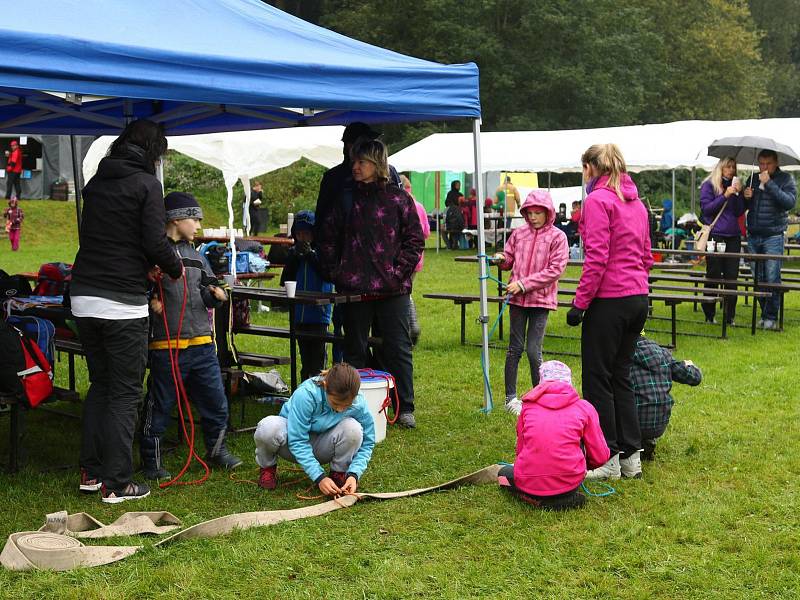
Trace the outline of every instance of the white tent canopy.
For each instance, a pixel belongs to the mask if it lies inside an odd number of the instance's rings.
[[[221,170],[228,192],[228,204],[232,207],[233,189],[237,179],[241,179],[245,188],[245,202],[249,203],[250,178],[287,166],[303,157],[328,168],[342,162],[342,144],[341,139],[344,127],[338,126],[320,127],[294,128],[178,136],[168,136],[169,148]],[[104,136],[96,140],[89,149],[83,164],[84,181],[88,181],[95,173],[100,160],[104,157],[115,136]],[[246,209],[243,216],[249,216]]]
[[[757,135],[771,138],[795,148],[800,147],[800,118],[722,121],[681,121],[672,123],[576,130],[497,132],[481,132],[482,172],[501,171],[581,172],[580,156],[591,144],[612,142],[620,146],[630,171],[688,169],[699,167],[709,171],[719,159],[707,156],[707,148],[715,139],[736,135]],[[474,164],[470,133],[443,133],[432,135],[392,155],[389,160],[399,171],[470,171]]]

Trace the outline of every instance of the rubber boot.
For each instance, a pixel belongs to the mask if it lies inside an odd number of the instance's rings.
[[[227,448],[224,442],[220,442],[213,452],[206,455],[205,460],[210,467],[216,467],[231,470],[240,466],[243,462],[240,458],[231,453]]]

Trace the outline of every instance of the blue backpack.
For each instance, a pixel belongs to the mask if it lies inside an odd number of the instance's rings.
[[[22,316],[12,315],[7,318],[7,323],[14,326],[20,330],[37,344],[47,360],[52,365],[54,364],[55,352],[54,341],[55,343],[55,328],[53,323],[49,320],[33,316]]]

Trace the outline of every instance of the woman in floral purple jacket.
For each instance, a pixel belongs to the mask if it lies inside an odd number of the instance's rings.
[[[415,427],[412,353],[408,319],[412,274],[424,248],[424,237],[414,203],[408,194],[390,182],[386,146],[378,140],[366,140],[355,144],[352,153],[353,185],[342,190],[339,200],[322,222],[319,255],[323,276],[335,283],[337,291],[358,293],[365,296],[363,303],[344,304],[344,360],[357,368],[368,366],[369,351],[368,340],[373,320],[379,325],[382,338],[381,354],[387,370],[395,377],[400,401],[399,423],[407,427]]]

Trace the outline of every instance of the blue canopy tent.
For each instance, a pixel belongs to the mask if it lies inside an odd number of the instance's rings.
[[[470,118],[474,123],[476,174],[480,173],[479,134],[480,107],[477,65],[442,65],[372,46],[313,25],[256,0],[140,0],[134,3],[108,0],[32,0],[5,5],[0,23],[0,133],[115,135],[132,119],[146,118],[162,123],[169,135],[204,133],[297,126],[346,124],[355,121],[383,123]],[[485,362],[488,366],[486,289],[482,279],[481,296]],[[76,210],[80,206],[76,165]],[[479,231],[479,247],[484,247],[482,226]],[[481,263],[481,276],[486,276],[486,266]],[[486,389],[484,402],[488,405],[489,393]]]

